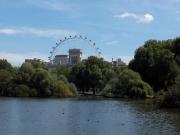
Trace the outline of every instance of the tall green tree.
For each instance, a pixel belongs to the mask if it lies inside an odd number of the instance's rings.
[[[52,78],[48,72],[48,71],[45,70],[41,68],[38,69],[37,68],[33,76],[31,81],[32,83],[32,87],[35,88],[36,88],[38,96],[51,96],[52,94],[53,87],[54,83]]]
[[[19,69],[16,76],[15,81],[17,84],[25,84],[30,86],[31,85],[31,81],[33,74],[34,76],[35,70],[32,64],[30,63],[23,63]]]
[[[106,96],[115,97],[122,97],[126,96],[132,98],[146,98],[148,96],[153,96],[153,90],[150,85],[143,81],[141,79],[140,75],[138,73],[131,70],[127,68],[122,70],[121,69],[121,73],[117,75],[117,77],[111,79],[106,85],[102,92],[102,95]]]
[[[12,74],[8,71],[3,69],[1,69],[0,72],[0,96],[7,96],[7,94],[8,88],[13,78]]]
[[[129,63],[129,67],[134,70],[134,71],[139,72],[142,77],[142,79],[150,84],[154,89],[154,90],[158,91],[162,89],[166,89],[167,88],[167,84],[171,84],[171,81],[176,77],[177,73],[175,68],[177,68],[176,63],[174,59],[174,55],[171,51],[167,46],[169,45],[166,45],[172,42],[168,41],[169,42],[162,41],[162,42],[154,40],[149,40],[143,45],[145,46],[140,47],[135,53],[134,59]]]
[[[174,57],[179,66],[180,66],[180,37],[179,37],[175,39],[173,43],[172,50],[173,54],[174,52]]]
[[[0,69],[2,69],[12,71],[13,69],[12,65],[8,62],[6,62],[8,61],[4,59],[0,59]]]
[[[102,58],[98,58],[94,56],[90,56],[90,57],[79,64],[72,67],[72,71],[70,73],[70,81],[74,83],[80,91],[88,91],[90,90],[95,94],[96,91],[102,90],[102,89],[105,85],[106,82],[110,80],[107,80],[112,77],[114,74],[114,70],[113,72],[112,67],[110,63],[106,61],[105,62]]]

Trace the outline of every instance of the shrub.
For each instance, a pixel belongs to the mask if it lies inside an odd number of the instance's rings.
[[[77,89],[75,85],[76,84],[70,83],[68,85],[70,90],[73,94],[73,96],[79,95],[78,94]]]
[[[66,84],[61,80],[60,80],[55,83],[55,87],[53,95],[57,97],[69,97],[73,96],[73,92],[69,89],[68,85]]]
[[[139,97],[144,98],[148,96],[152,96],[153,94],[153,90],[150,85],[145,82],[144,82],[141,80],[130,80],[129,84],[130,86],[129,90],[128,88],[128,93],[127,95],[132,98],[136,97],[135,98]]]
[[[177,77],[175,81],[174,85],[173,85],[167,89],[169,90],[165,92],[163,91],[158,93],[156,97],[156,101],[157,105],[159,105],[161,107],[166,107],[171,108],[180,107],[180,82],[179,84],[180,80],[180,77]]]
[[[47,96],[51,96],[52,94],[53,83],[53,79],[50,73],[44,69],[40,68],[38,69],[36,69],[36,71],[33,76],[31,80],[31,84],[32,82],[31,87],[38,89],[37,90],[38,96],[46,97]]]
[[[7,95],[7,91],[9,87],[10,83],[11,84],[13,76],[12,78],[12,76],[10,72],[6,70],[2,69],[2,71],[0,68],[0,96],[6,96]]]
[[[67,78],[63,75],[60,75],[58,78],[58,80],[61,80],[65,82],[63,83],[68,83],[68,82]]]
[[[38,94],[36,89],[34,88],[32,89],[30,89],[29,92],[29,96],[32,97],[36,97],[37,95]]]
[[[107,84],[100,94],[101,95],[105,97],[113,97],[114,95],[112,93],[112,85],[108,84]]]
[[[102,95],[106,95],[105,96],[109,95],[117,97],[122,97],[127,96],[131,98],[143,98],[151,96],[153,96],[153,90],[150,85],[145,82],[141,80],[141,78],[139,74],[133,71],[128,69],[125,69],[121,71],[120,74],[118,78],[114,78],[110,80],[108,84],[107,84],[103,90]]]
[[[15,88],[15,96],[20,97],[28,97],[29,95],[29,90],[30,90],[28,86],[21,84],[22,85],[17,85]]]

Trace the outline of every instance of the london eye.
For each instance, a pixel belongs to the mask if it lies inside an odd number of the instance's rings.
[[[77,41],[82,41],[84,42],[91,47],[94,51],[96,56],[99,57],[100,57],[102,53],[101,52],[99,48],[97,47],[95,42],[94,42],[90,39],[89,39],[85,36],[80,35],[77,35],[73,36],[63,37],[65,38],[60,40],[54,45],[56,46],[53,46],[51,51],[50,52],[50,56],[48,57],[50,64],[53,64],[53,62],[57,49],[62,47],[66,45],[67,43]]]

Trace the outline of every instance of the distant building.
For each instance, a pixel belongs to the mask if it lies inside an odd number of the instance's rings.
[[[54,59],[54,63],[53,61],[54,65],[68,65],[69,64],[69,60],[68,55],[56,55]]]
[[[33,59],[25,59],[25,63],[33,63],[31,64],[36,63],[44,62],[40,59],[35,58]]]
[[[113,61],[112,59],[112,66],[115,67],[116,67],[117,63],[117,61]]]
[[[120,66],[126,66],[126,63],[124,62],[119,58],[115,61],[117,61],[116,65],[119,67]]]
[[[126,66],[126,63],[124,62],[119,58],[117,60],[116,58],[116,62],[115,60],[114,62],[112,58],[112,66],[115,67],[122,67]]]
[[[77,63],[81,62],[82,58],[82,50],[80,49],[69,49],[69,63],[70,65],[79,64]]]
[[[54,59],[53,60],[53,64],[49,65],[52,67],[62,66],[67,65],[74,65],[79,63],[80,61],[81,63],[82,57],[82,50],[80,49],[69,49],[68,53],[70,54],[68,55],[56,55]]]

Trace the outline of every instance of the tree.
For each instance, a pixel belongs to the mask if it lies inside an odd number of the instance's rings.
[[[37,68],[33,76],[31,81],[32,83],[32,87],[37,89],[37,92],[38,96],[51,96],[54,83],[53,84],[53,80],[52,78],[48,72],[48,71],[45,70],[41,68],[38,69]]]
[[[20,68],[19,70],[22,72],[29,73],[31,76],[34,72],[34,68],[32,64],[30,63],[23,63]]]
[[[71,90],[69,88],[67,84],[66,84],[61,80],[57,81],[55,84],[55,88],[53,94],[54,96],[59,97],[69,97],[73,96],[73,94]]]
[[[77,87],[79,91],[83,91],[84,93],[88,88],[89,90],[88,79],[87,77],[88,73],[86,70],[85,65],[84,63],[80,63],[72,67],[72,70],[71,70],[69,78],[70,82],[73,82]]]
[[[71,67],[65,66],[60,66],[62,67],[58,67],[56,70],[55,74],[57,74],[57,76],[63,75],[67,77],[68,78],[69,78],[71,70]]]
[[[49,70],[48,69],[47,65],[43,62],[33,62],[29,64],[33,64],[31,65],[36,69],[41,68],[45,70]]]
[[[0,71],[2,69],[12,71],[13,70],[12,65],[8,62],[6,62],[8,61],[4,59],[0,59]]]
[[[134,71],[139,72],[142,77],[143,80],[147,82],[152,86],[155,91],[158,91],[165,88],[166,90],[166,84],[170,84],[169,81],[173,80],[175,77],[174,70],[172,70],[172,65],[176,65],[176,63],[174,59],[174,55],[168,48],[166,44],[170,44],[171,43],[170,41],[164,42],[166,41],[159,42],[161,41],[150,40],[146,42],[143,47],[140,47],[135,53],[134,59],[129,63],[129,68],[133,69]]]
[[[171,49],[174,54],[174,57],[176,61],[178,64],[179,66],[180,64],[180,37],[179,37],[175,39],[173,43],[172,49]]]
[[[78,90],[85,92],[85,91],[92,91],[95,95],[95,93],[98,89],[99,92],[104,87],[106,82],[115,74],[110,63],[106,61],[105,62],[102,58],[98,58],[94,56],[90,56],[90,57],[82,62],[72,67],[72,69],[70,73],[70,79],[69,77],[70,82],[72,82],[77,86]]]
[[[161,92],[159,92],[156,97],[156,103],[161,107],[176,108],[178,107],[179,109],[180,105],[180,82],[179,84],[180,80],[180,76],[179,76],[175,79],[175,83],[172,86],[168,88],[168,91],[164,92],[159,93]]]
[[[2,69],[0,71],[0,96],[6,96],[7,94],[8,87],[12,80],[12,76],[10,72],[6,70]]]
[[[117,76],[119,77],[112,78],[106,85],[102,93],[105,96],[109,96],[122,97],[127,96],[131,98],[144,98],[149,96],[153,96],[153,90],[150,85],[149,85],[145,82],[141,80],[141,78],[139,74],[131,70],[127,69],[123,69],[119,75]]]
[[[69,90],[72,92],[73,96],[77,96],[78,95],[77,88],[75,85],[76,84],[70,83],[68,83]]]
[[[30,89],[27,85],[21,84],[22,85],[17,85],[15,88],[15,96],[20,97],[26,97],[30,96]]]
[[[94,96],[97,88],[98,89],[99,89],[101,84],[100,83],[101,79],[102,81],[102,73],[100,68],[96,65],[92,65],[91,67],[87,69],[89,73],[88,72],[89,77],[88,75],[89,80],[89,84],[92,89]]]
[[[33,74],[34,76],[35,70],[31,63],[23,63],[20,68],[16,76],[15,81],[17,84],[25,84],[29,86],[31,85],[31,81]]]

